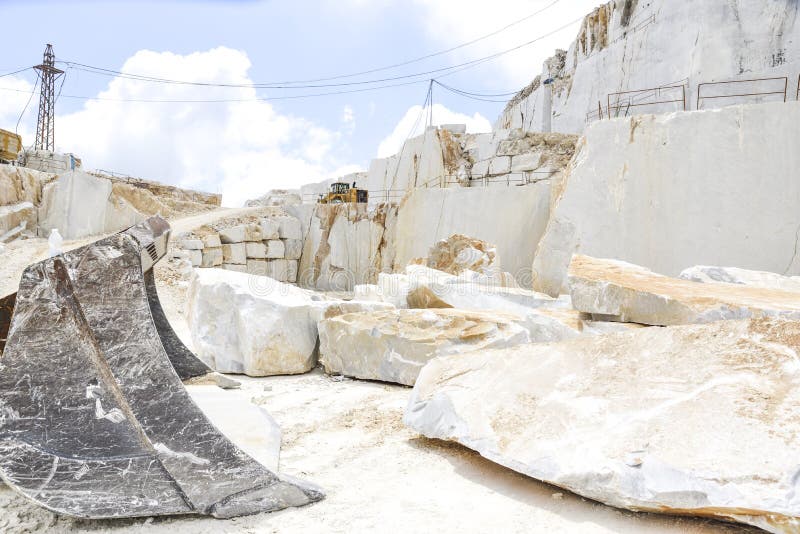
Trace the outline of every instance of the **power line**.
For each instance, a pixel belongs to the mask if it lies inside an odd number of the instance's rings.
[[[434,83],[453,93],[480,101],[506,103],[506,100],[496,100],[482,97],[486,96],[514,96],[518,91],[503,93],[473,93],[457,89],[443,83],[436,79],[420,80],[360,89],[298,95],[289,95],[270,97],[262,97],[235,99],[138,99],[95,97],[76,95],[60,95],[63,88],[63,79],[57,98],[62,97],[72,99],[98,101],[139,103],[226,103],[251,102],[298,99],[364,92],[417,84],[424,82]],[[27,92],[19,89],[0,87],[0,91]]]
[[[125,73],[120,71],[98,67],[70,61],[58,61],[61,63],[82,71],[91,73],[154,83],[210,87],[277,89],[291,89],[341,87],[372,84],[395,81],[412,78],[427,77],[436,74],[464,70],[492,60],[531,45],[555,34],[584,19],[582,16],[554,30],[531,40],[493,54],[454,65],[415,73],[377,79],[327,84],[292,85],[288,83],[258,83],[242,84],[207,82],[194,82]]]
[[[18,128],[23,116],[27,110],[28,106],[29,106],[33,96],[35,93],[39,80],[39,75],[36,71],[36,80],[30,93],[30,96],[23,109],[19,117],[15,127],[15,134],[18,134]]]
[[[410,85],[425,82],[429,82],[431,78],[427,78],[358,89],[296,95],[265,97],[259,97],[247,99],[135,99],[95,97],[76,95],[60,95],[64,98],[88,100],[142,103],[220,103],[287,100],[309,98],[370,91]],[[442,78],[477,66],[535,43],[553,35],[582,20],[584,20],[580,17],[558,28],[529,41],[499,52],[480,58],[448,67],[433,70],[426,73],[419,73],[380,80],[375,80],[344,84],[338,84],[334,86],[348,86],[416,77],[445,71],[436,78]],[[160,79],[160,83],[222,87],[262,88],[261,84],[215,84],[203,82],[186,82],[152,78],[152,82]],[[489,99],[480,94],[459,90],[442,84],[436,81],[445,88],[463,96],[490,102],[502,102]],[[116,72],[122,77],[137,79],[136,76],[114,71],[102,69],[110,73]],[[80,63],[60,61],[72,68],[83,70],[75,66]],[[16,89],[0,87],[0,90],[23,92]],[[287,89],[301,88],[297,87],[287,87]],[[14,73],[23,71],[28,69],[22,69]],[[517,93],[505,93],[511,95]]]
[[[347,90],[295,95],[289,95],[270,97],[262,97],[231,99],[147,99],[97,97],[77,95],[60,95],[63,98],[92,101],[125,102],[132,103],[226,103],[249,102],[269,101],[298,99],[365,92],[429,82],[429,80],[414,80],[407,82],[371,87]],[[18,92],[28,92],[17,89],[4,87],[0,87],[0,90]]]
[[[2,74],[0,74],[0,77],[4,77],[13,75],[30,70],[34,67],[26,67],[15,71]]]
[[[405,61],[377,68],[346,74],[328,77],[302,80],[270,82],[255,85],[259,86],[286,85],[293,85],[315,83],[355,77],[393,69],[422,61],[449,53],[466,47],[494,36],[531,19],[558,4],[562,0],[555,0],[549,4],[533,13],[512,22],[496,30],[461,44],[442,50]],[[88,72],[104,75],[119,76],[126,74],[119,71],[68,61],[59,61],[62,63],[82,68]],[[143,75],[129,74],[129,76],[145,81],[164,83],[188,83],[195,84],[199,82],[183,82],[179,80],[171,80]],[[227,86],[240,86],[237,84],[219,84]],[[276,88],[274,87],[262,87],[266,88]]]
[[[435,79],[435,83],[441,87],[455,94],[469,99],[486,102],[501,103],[507,102],[507,99],[500,100],[489,97],[494,95],[487,95],[485,96],[475,93],[468,92],[451,87],[442,83]],[[498,93],[497,96],[509,96],[517,94],[519,91],[511,93]]]
[[[437,84],[446,89],[462,94],[471,96],[491,98],[491,97],[495,97],[512,96],[518,94],[519,90],[497,93],[485,93],[473,92],[454,88],[449,86],[442,83],[437,80],[434,80]]]
[[[499,29],[459,45],[402,62],[359,72],[325,78],[296,81],[298,82],[287,81],[278,83],[288,84],[299,83],[310,83],[340,79],[368,74],[388,70],[422,61],[434,57],[449,53],[471,45],[494,36],[522,23],[547,10],[562,0],[555,0],[543,8],[533,13],[504,26]]]

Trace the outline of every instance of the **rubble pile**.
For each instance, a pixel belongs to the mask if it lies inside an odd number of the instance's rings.
[[[424,265],[432,269],[456,275],[468,270],[491,276],[497,272],[499,261],[497,254],[496,247],[483,241],[459,234],[455,234],[444,240],[440,240],[431,248],[428,257],[415,259],[412,263]]]

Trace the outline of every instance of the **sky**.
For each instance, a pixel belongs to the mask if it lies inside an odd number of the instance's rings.
[[[395,154],[407,137],[421,132],[430,79],[458,90],[485,96],[476,99],[433,85],[433,123],[466,123],[469,132],[489,131],[510,97],[542,71],[542,63],[558,48],[567,48],[578,33],[581,18],[602,0],[243,0],[211,1],[165,0],[160,2],[0,0],[4,20],[18,21],[4,26],[5,53],[0,58],[0,128],[21,133],[25,146],[33,144],[38,104],[35,70],[2,76],[40,62],[46,43],[51,43],[65,76],[57,82],[55,137],[57,151],[76,153],[88,169],[99,169],[221,194],[225,205],[237,206],[274,188],[292,188],[368,168],[371,159]],[[516,50],[477,62],[512,48]]]

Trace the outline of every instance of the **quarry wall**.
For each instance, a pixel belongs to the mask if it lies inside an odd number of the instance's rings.
[[[191,191],[144,180],[112,178],[102,174],[89,174],[78,169],[57,175],[15,165],[0,165],[0,242],[7,242],[22,236],[47,236],[52,228],[57,228],[65,239],[71,239],[114,232],[135,224],[152,215],[159,214],[166,217],[188,214],[219,207],[221,196]]]
[[[608,114],[608,97],[610,93],[668,86],[685,86],[686,109],[696,110],[698,83],[788,76],[788,98],[795,100],[800,69],[799,2],[792,0],[705,0],[701,2],[684,2],[657,0],[616,0],[599,7],[585,18],[578,36],[567,51],[559,51],[545,63],[542,74],[511,101],[496,123],[496,128],[521,128],[534,131],[547,131],[546,124],[552,122],[552,132],[580,133],[602,113]],[[628,102],[635,104],[683,99],[683,89],[664,90],[612,97],[612,116],[666,112],[682,109],[683,102],[627,107]],[[704,87],[702,94],[707,96],[743,93],[784,91],[784,80]],[[782,93],[764,96],[723,99],[703,98],[700,104],[702,109],[763,101],[783,100]],[[552,110],[545,103],[544,92],[552,90]],[[551,86],[542,83],[549,78],[554,79]]]
[[[426,190],[417,190],[411,193],[398,210],[395,239],[395,264],[402,268],[413,258],[427,256],[429,249],[438,241],[457,233],[467,235],[496,245],[501,270],[510,272],[522,286],[530,286],[530,268],[536,246],[544,232],[549,217],[550,181],[544,181],[524,186],[481,188],[457,188]]]
[[[425,257],[436,242],[456,234],[463,234],[486,241],[497,247],[502,269],[511,272],[523,286],[530,286],[530,268],[536,244],[543,233],[548,217],[552,182],[558,182],[574,153],[578,136],[526,132],[521,130],[502,130],[481,134],[464,134],[455,125],[448,128],[429,128],[423,135],[407,140],[398,155],[373,160],[368,172],[348,175],[336,181],[355,182],[370,193],[369,205],[320,205],[315,200],[327,187],[326,183],[310,184],[300,189],[304,204],[288,205],[284,209],[302,222],[304,241],[298,280],[305,287],[324,290],[351,290],[355,285],[376,282],[377,273],[402,271],[411,259]]]
[[[791,102],[730,107],[723,109],[599,121],[587,128],[584,145],[575,158],[533,261],[533,288],[556,295],[562,287],[569,259],[573,253],[625,260],[673,277],[691,265],[725,265],[792,275],[800,274],[800,181],[797,174],[800,167],[800,103]]]

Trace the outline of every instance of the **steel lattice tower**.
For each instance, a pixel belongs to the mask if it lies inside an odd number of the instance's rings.
[[[41,78],[40,100],[39,105],[35,148],[51,151],[55,150],[54,137],[55,80],[65,73],[63,70],[58,69],[54,66],[55,62],[55,58],[52,45],[47,44],[43,57],[43,63],[33,68],[40,72]]]

